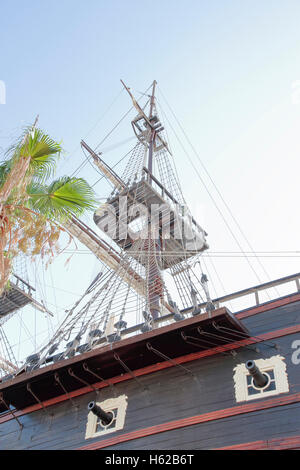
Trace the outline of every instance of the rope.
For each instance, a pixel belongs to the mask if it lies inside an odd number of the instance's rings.
[[[254,250],[233,213],[229,206],[222,195],[209,173],[196,150],[185,132],[182,126],[163,94],[161,90],[160,91],[162,96],[173,116],[184,135],[187,141],[191,147],[199,162],[212,184],[222,201],[236,225],[240,232],[242,236],[248,245],[252,253],[255,254]],[[215,204],[227,227],[230,231],[242,252],[246,255],[244,251],[230,229],[221,212]],[[268,273],[265,268],[262,264],[257,256],[255,256],[261,267],[269,280],[271,279]],[[199,174],[198,171],[196,171],[202,182],[205,188],[212,199],[211,195]],[[259,282],[262,282],[252,266],[251,263],[249,263]],[[193,167],[196,170],[194,165],[190,159],[190,161]],[[276,294],[280,295],[277,289]]]

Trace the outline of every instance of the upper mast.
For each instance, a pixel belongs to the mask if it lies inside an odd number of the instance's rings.
[[[154,127],[151,131],[149,143],[148,167],[149,172],[152,174],[153,158],[153,147],[155,139],[156,131]],[[154,79],[152,87],[152,94],[150,104],[149,120],[151,123],[153,116],[153,111],[155,103],[155,90],[157,82]],[[151,180],[149,176],[149,181],[151,185],[152,181]]]
[[[165,140],[161,137],[160,132],[164,130],[163,126],[156,115],[153,115],[153,111],[155,106],[155,92],[157,83],[155,79],[152,85],[152,93],[150,97],[150,109],[148,117],[136,100],[129,87],[121,80],[122,84],[130,96],[134,106],[138,112],[137,117],[132,122],[133,129],[139,141],[147,144],[149,149],[148,160],[148,171],[150,171],[149,165],[152,170],[152,155],[149,159],[151,152],[153,156],[153,150],[157,151],[163,148],[167,150],[170,155],[172,155]]]

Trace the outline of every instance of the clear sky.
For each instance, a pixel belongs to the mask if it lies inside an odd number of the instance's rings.
[[[0,11],[0,79],[6,85],[6,104],[0,104],[0,147],[4,149],[21,131],[22,126],[33,122],[36,115],[40,115],[40,126],[57,139],[62,141],[67,155],[60,168],[60,174],[71,173],[85,160],[78,144],[84,136],[91,146],[98,144],[131,105],[125,92],[121,92],[120,77],[137,92],[145,90],[155,78],[159,86],[158,100],[176,132],[165,122],[185,195],[199,223],[206,229],[212,257],[206,263],[216,294],[221,295],[259,283],[246,261],[241,258],[213,257],[213,251],[240,251],[182,148],[181,142],[245,251],[249,249],[181,131],[164,100],[165,96],[209,173],[256,252],[299,251],[299,217],[298,213],[300,136],[300,6],[299,0],[184,0],[154,0],[150,3],[131,0],[26,0],[2,1]],[[46,282],[56,288],[52,298],[52,308],[62,313],[61,307],[71,304],[91,281],[100,266],[93,256],[74,255],[66,277],[63,259],[54,264]],[[269,278],[255,259],[251,259],[261,282],[299,272],[299,259],[295,255],[280,257],[261,257]],[[110,145],[132,135],[129,120],[106,143]],[[125,147],[107,154],[106,161],[114,165],[126,152]],[[93,183],[99,178],[88,165],[79,173]],[[102,182],[95,186],[99,196],[106,196],[106,187]],[[58,289],[63,289],[75,295],[68,294]]]

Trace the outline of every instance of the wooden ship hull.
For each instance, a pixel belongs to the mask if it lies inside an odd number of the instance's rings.
[[[105,346],[36,371],[28,372],[0,385],[1,398],[0,433],[1,449],[34,449],[131,450],[260,449],[300,449],[300,401],[299,366],[295,353],[300,330],[300,291],[232,314],[224,307],[208,313],[129,338],[131,331],[124,331],[121,340],[109,346]],[[250,360],[266,360],[278,356],[285,359],[287,388],[280,390],[282,377],[278,376],[274,391],[260,393],[251,400],[246,397],[238,402],[235,378],[235,367]],[[88,404],[92,401],[102,402],[124,396],[127,402],[122,429],[101,431],[94,437],[87,437],[88,417]],[[258,292],[264,288],[288,282],[299,282],[299,274],[228,296],[232,298]],[[15,409],[4,410],[8,401]]]

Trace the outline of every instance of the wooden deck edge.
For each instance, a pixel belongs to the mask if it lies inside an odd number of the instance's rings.
[[[240,313],[235,314],[236,318],[240,320],[261,313],[283,306],[300,301],[300,294],[296,293],[297,294],[292,294],[286,297],[272,301],[268,303],[250,308],[244,311],[238,312]]]
[[[300,324],[263,334],[258,337],[252,337],[232,343],[206,350],[188,354],[188,355],[179,357],[173,360],[173,363],[167,361],[157,363],[135,371],[134,375],[137,377],[146,375],[175,366],[175,364],[182,364],[194,361],[206,357],[212,356],[224,352],[241,348],[249,345],[271,340],[300,332]],[[93,388],[87,386],[79,389],[66,395],[61,395],[43,402],[42,405],[36,404],[22,410],[14,411],[14,416],[19,417],[33,412],[65,401],[72,398],[92,392],[95,389],[100,389],[109,386],[109,384],[114,384],[133,379],[132,375],[125,373],[125,374],[108,379],[106,383],[100,382],[93,384]],[[0,416],[0,424],[15,418],[10,412],[8,412]]]

